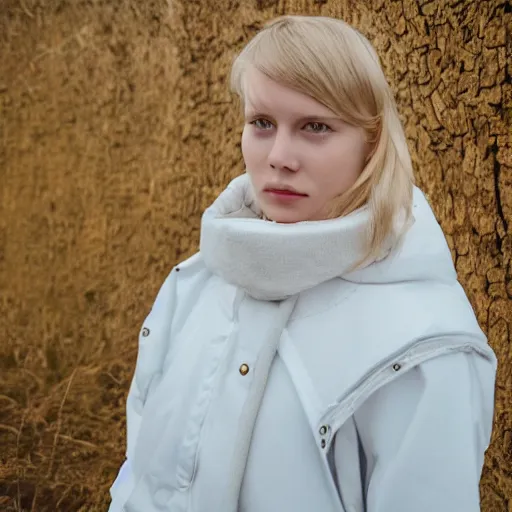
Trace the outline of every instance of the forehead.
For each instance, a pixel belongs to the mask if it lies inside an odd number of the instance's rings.
[[[313,98],[307,95],[274,81],[256,69],[254,68],[249,68],[246,73],[244,81],[244,106],[246,115],[253,113],[263,113],[286,117],[317,116],[333,116],[333,112],[328,108]]]

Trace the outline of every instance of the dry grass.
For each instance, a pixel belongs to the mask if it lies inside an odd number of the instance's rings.
[[[135,361],[137,330],[164,275],[183,250],[176,242],[187,232],[185,212],[171,217],[166,207],[169,189],[177,180],[167,172],[174,153],[172,108],[177,74],[166,2],[32,1],[3,2],[0,11],[0,100],[1,104],[0,137],[0,391],[0,510],[47,511],[107,510],[108,487],[115,476],[124,452],[124,399]]]
[[[420,184],[427,192],[450,243],[461,280],[500,359],[494,440],[487,458],[482,484],[484,512],[509,512],[512,499],[512,357],[510,351],[512,320],[511,250],[512,198],[510,121],[512,105],[510,57],[510,1],[490,0],[453,2],[318,0],[174,0],[171,11],[166,0],[2,0],[0,15],[0,442],[0,510],[5,511],[106,511],[109,488],[124,455],[124,401],[135,362],[137,332],[165,275],[175,262],[196,250],[200,213],[241,166],[238,143],[240,119],[225,85],[232,55],[265,20],[283,12],[337,15],[359,27],[375,44],[398,100]]]

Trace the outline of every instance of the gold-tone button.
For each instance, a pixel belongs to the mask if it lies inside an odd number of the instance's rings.
[[[243,376],[247,375],[249,371],[249,366],[245,363],[241,365],[239,369],[240,374]]]

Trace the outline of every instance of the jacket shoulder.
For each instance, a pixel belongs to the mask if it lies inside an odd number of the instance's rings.
[[[200,252],[199,252],[174,266],[170,274],[176,282],[176,292],[181,301],[189,291],[197,292],[199,287],[204,284],[206,276],[210,274],[206,267]]]
[[[183,271],[188,273],[204,269],[205,267],[203,259],[200,252],[198,252],[181,262],[176,265],[176,266],[172,269],[179,272]]]
[[[320,447],[329,445],[332,437],[317,437],[322,425],[329,425],[331,434],[377,389],[413,368],[439,356],[456,352],[475,352],[492,363],[494,357],[479,326],[472,309],[460,285],[454,280],[451,284],[430,282],[398,283],[390,285],[358,284],[340,281],[318,290],[319,294],[298,305],[304,314],[296,316],[288,327],[279,350],[300,396],[305,400],[304,406]],[[332,302],[337,293],[341,297],[333,307],[324,310],[322,302]],[[313,304],[320,310],[308,316],[307,311]]]

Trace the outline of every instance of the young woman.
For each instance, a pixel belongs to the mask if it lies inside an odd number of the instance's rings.
[[[234,62],[231,83],[243,102],[245,121],[241,145],[247,173],[235,179],[203,215],[200,252],[174,269],[164,284],[141,331],[138,360],[127,403],[128,439],[127,458],[113,487],[110,512],[475,512],[479,510],[479,479],[491,432],[496,362],[456,276],[445,238],[422,192],[414,187],[411,160],[392,96],[373,47],[359,32],[336,19],[289,16],[273,21],[252,40]]]

